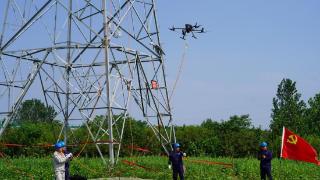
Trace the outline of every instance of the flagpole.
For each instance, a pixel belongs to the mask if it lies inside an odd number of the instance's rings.
[[[281,149],[280,158],[284,157],[282,155],[282,154],[284,142],[284,138],[285,128],[283,125],[282,139]]]
[[[283,150],[284,140],[285,127],[283,125],[282,139],[281,146],[280,161],[280,166],[279,171],[280,169],[279,175],[279,179],[283,179],[281,177],[281,172],[283,172],[282,169],[282,158],[283,160],[282,156],[283,158],[282,154]]]

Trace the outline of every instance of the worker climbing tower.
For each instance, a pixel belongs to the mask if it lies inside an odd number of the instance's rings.
[[[1,1],[0,19],[0,118],[1,122],[0,137],[5,135],[5,130],[14,119],[23,101],[27,99],[36,98],[44,102],[48,106],[54,107],[57,113],[56,119],[62,122],[61,132],[59,138],[64,140],[68,143],[68,132],[71,126],[84,125],[91,140],[94,144],[104,163],[108,163],[101,149],[105,146],[109,147],[110,164],[114,164],[120,152],[122,139],[128,114],[135,114],[138,109],[159,141],[164,151],[168,152],[171,142],[175,141],[174,131],[166,81],[163,50],[161,46],[157,21],[155,0],[47,0],[43,1],[25,0],[17,1],[13,0]],[[103,115],[107,118],[97,124],[92,123],[96,115]],[[107,145],[98,141],[108,138]],[[93,132],[93,126],[98,129]]]

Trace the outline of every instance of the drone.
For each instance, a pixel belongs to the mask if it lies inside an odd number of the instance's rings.
[[[182,34],[182,37],[179,37],[184,40],[185,40],[186,35],[189,33],[191,33],[193,38],[197,39],[197,36],[196,38],[195,33],[206,33],[206,32],[202,26],[202,29],[200,24],[199,26],[196,22],[195,25],[187,24],[185,24],[185,27],[181,28],[177,28],[173,26],[171,26],[173,27],[168,29],[172,31],[179,30],[181,30]]]

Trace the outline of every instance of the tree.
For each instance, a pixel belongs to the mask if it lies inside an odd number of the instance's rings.
[[[277,93],[275,98],[273,98],[273,107],[271,116],[272,118],[270,126],[272,130],[274,136],[278,136],[281,135],[283,125],[284,126],[290,129],[299,134],[303,134],[306,128],[305,126],[304,114],[306,109],[306,105],[304,101],[300,100],[301,94],[297,92],[296,86],[296,82],[289,79],[283,79],[278,86]]]
[[[17,113],[17,115],[14,121],[15,124],[20,124],[26,122],[53,122],[53,121],[57,114],[53,107],[51,106],[46,106],[38,99],[30,99],[32,100],[27,100],[23,102]]]
[[[15,147],[5,147],[2,149],[4,153],[13,156],[46,156],[52,152],[52,147],[46,147],[40,146],[43,145],[54,144],[57,139],[57,134],[54,132],[59,132],[61,125],[57,121],[53,121],[53,123],[43,122],[39,122],[36,124],[32,122],[25,122],[18,126],[12,127],[7,128],[4,135],[2,140],[7,143],[25,145],[20,147],[19,146]],[[40,145],[39,147],[35,148],[36,145]]]
[[[206,152],[205,147],[205,143],[215,143],[207,141],[209,137],[208,136],[208,131],[205,129],[195,125],[191,125],[187,126],[185,125],[181,127],[176,127],[176,131],[177,141],[182,145],[183,151],[186,151],[189,155],[196,156],[204,155]]]
[[[320,131],[320,93],[318,94],[316,94],[315,97],[309,99],[308,104],[309,104],[309,108],[308,108],[306,113],[307,125],[308,128],[306,133],[311,134],[317,135]]]
[[[222,148],[224,153],[223,155],[226,156],[238,157],[242,157],[251,153],[248,153],[252,147],[255,148],[255,144],[257,144],[252,138],[256,139],[256,137],[251,128],[251,120],[249,116],[250,115],[243,115],[239,116],[235,115],[230,117],[229,120],[225,121],[222,122],[220,128],[220,133],[218,134],[219,138],[222,142],[221,147]]]
[[[228,128],[229,130],[238,131],[241,129],[243,129],[250,128],[251,124],[251,120],[248,114],[247,115],[243,115],[239,116],[235,115],[230,117],[231,118],[227,121],[224,121],[222,124]]]

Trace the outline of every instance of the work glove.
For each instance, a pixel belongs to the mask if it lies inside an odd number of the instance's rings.
[[[70,157],[71,159],[73,155],[74,154],[70,153],[66,155],[66,158],[70,159]]]
[[[168,168],[171,169],[171,165],[168,165]]]

